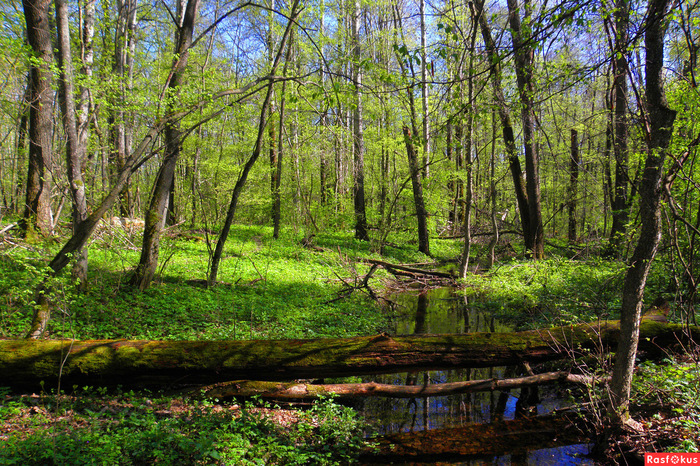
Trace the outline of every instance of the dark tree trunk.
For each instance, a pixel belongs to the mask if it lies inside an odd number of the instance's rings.
[[[50,197],[51,192],[52,148],[53,119],[52,114],[53,95],[51,66],[53,59],[53,49],[49,21],[49,8],[52,0],[22,0],[27,29],[27,38],[35,60],[30,68],[30,74],[28,100],[30,106],[29,115],[29,160],[24,211],[19,224],[26,239],[33,239],[37,233],[45,235],[50,234],[52,229]]]
[[[145,224],[140,261],[131,280],[131,284],[143,290],[149,287],[157,268],[161,232],[164,227],[169,204],[171,201],[175,172],[181,150],[182,138],[179,121],[171,119],[165,127],[165,151],[162,163],[154,187],[148,210],[145,216]],[[182,24],[178,31],[174,62],[168,86],[168,101],[176,100],[179,88],[184,82],[184,76],[187,65],[190,48],[200,0],[189,0],[182,17]],[[170,116],[176,112],[175,103],[171,103],[169,112]]]
[[[534,38],[523,36],[518,0],[508,0],[509,18],[510,22],[518,88],[520,96],[526,170],[526,188],[528,205],[529,233],[525,237],[525,245],[532,255],[532,259],[541,259],[544,255],[544,235],[541,210],[538,156],[536,149],[535,134],[534,86],[533,79],[534,55]],[[526,27],[530,27],[529,23],[531,6],[529,0],[524,3]]]
[[[657,251],[661,233],[661,223],[660,206],[662,191],[663,168],[667,150],[670,144],[676,112],[668,107],[664,93],[662,76],[664,53],[664,38],[666,27],[666,16],[669,5],[668,0],[652,0],[648,7],[645,36],[646,56],[645,72],[646,76],[646,94],[649,130],[647,154],[640,189],[640,210],[641,228],[637,244],[634,250],[624,282],[621,308],[620,337],[616,353],[611,386],[611,408],[617,420],[623,423],[630,421],[629,408],[630,391],[638,345],[640,341],[640,325],[642,314],[642,304],[646,282],[652,262]]]
[[[613,194],[611,202],[612,218],[609,253],[617,257],[622,257],[621,243],[625,233],[629,217],[628,185],[629,181],[628,155],[628,85],[627,81],[628,67],[627,57],[629,36],[628,29],[630,9],[628,0],[617,0],[614,11],[615,31],[614,37],[613,82],[613,150],[615,161],[615,172]]]
[[[429,241],[429,237],[427,225],[427,213],[425,207],[421,179],[421,171],[418,165],[418,160],[413,141],[413,136],[407,125],[403,125],[403,134],[406,147],[413,192],[418,228],[419,251],[430,256]]]
[[[365,151],[363,121],[363,102],[361,89],[362,83],[362,72],[360,66],[361,53],[360,38],[360,21],[361,9],[359,0],[355,0],[352,15],[352,43],[353,47],[352,54],[354,62],[352,66],[352,73],[355,104],[353,112],[353,169],[354,175],[353,192],[355,219],[355,238],[364,241],[369,241],[366,212],[364,173],[364,159]]]
[[[525,244],[532,243],[527,238],[533,238],[529,205],[525,182],[515,142],[514,133],[510,115],[503,91],[502,82],[502,74],[500,62],[484,9],[484,0],[476,0],[475,5],[475,14],[478,18],[474,19],[479,22],[486,51],[491,67],[491,76],[495,101],[502,127],[504,141],[517,201],[523,234],[525,238]]]
[[[576,214],[578,185],[579,165],[580,163],[578,145],[578,133],[576,129],[571,129],[570,146],[570,182],[568,208],[568,239],[569,243],[573,243],[577,241],[577,218]]]

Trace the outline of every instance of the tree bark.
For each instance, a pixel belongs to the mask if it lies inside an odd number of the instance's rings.
[[[145,225],[140,259],[130,283],[141,291],[149,287],[157,269],[161,233],[164,227],[174,181],[175,171],[181,150],[182,138],[179,122],[171,117],[165,127],[165,150],[161,167],[154,185],[153,192],[148,209],[145,216]],[[183,12],[181,25],[178,29],[174,62],[167,87],[168,91],[166,95],[169,109],[168,114],[172,115],[177,112],[175,105],[179,89],[184,83],[189,53],[199,6],[199,0],[188,0],[186,8]]]
[[[485,367],[521,364],[524,360],[533,363],[562,359],[575,355],[589,355],[591,350],[608,347],[618,341],[620,322],[610,321],[599,324],[585,324],[522,332],[504,333],[485,332],[465,334],[396,336],[381,335],[362,337],[307,340],[192,341],[145,341],[111,340],[78,341],[32,340],[0,340],[0,371],[3,375],[3,384],[7,386],[37,388],[42,380],[48,383],[54,383],[60,376],[63,384],[78,384],[105,385],[130,383],[150,385],[167,384],[203,384],[242,379],[273,380],[289,380],[314,377],[335,377],[379,373],[395,373],[429,368],[433,370],[466,367]],[[665,348],[692,338],[700,342],[700,328],[689,328],[645,319],[641,326],[640,347],[654,354],[662,353]]]
[[[629,219],[628,182],[629,176],[628,169],[628,86],[627,82],[628,66],[627,58],[629,37],[628,31],[630,8],[628,0],[616,0],[613,16],[615,22],[614,26],[613,93],[613,150],[615,162],[615,172],[613,194],[611,201],[612,219],[609,253],[617,257],[621,257],[621,251],[620,247]]]
[[[652,0],[648,7],[645,36],[646,56],[645,72],[646,76],[646,94],[649,129],[647,154],[640,189],[640,209],[641,229],[624,282],[622,298],[620,330],[621,334],[616,353],[611,384],[611,410],[616,420],[622,423],[630,422],[629,407],[631,384],[640,337],[640,326],[642,314],[642,304],[646,282],[652,262],[657,251],[661,233],[661,220],[660,207],[662,192],[663,166],[671,140],[676,112],[668,107],[664,93],[662,76],[664,52],[664,38],[666,27],[666,16],[669,5],[668,0]]]
[[[49,8],[52,0],[22,0],[27,29],[27,39],[35,59],[30,67],[30,74],[28,100],[30,106],[29,117],[29,162],[27,174],[24,212],[19,224],[25,238],[31,241],[38,234],[47,235],[51,233],[52,228],[50,199],[51,189],[53,114],[52,110],[53,98],[51,66],[53,62],[53,51],[49,20]]]
[[[576,213],[578,184],[579,166],[580,163],[578,145],[578,133],[576,129],[571,129],[570,136],[570,182],[568,208],[568,240],[570,244],[577,242],[577,217]]]
[[[430,256],[429,237],[427,225],[427,212],[425,208],[421,178],[421,171],[418,162],[417,156],[413,142],[413,136],[407,125],[403,125],[403,130],[404,142],[406,147],[413,192],[414,202],[418,227],[419,251]]]
[[[361,87],[362,83],[362,73],[360,63],[361,57],[360,32],[360,22],[361,8],[359,0],[355,0],[352,15],[352,75],[354,91],[353,128],[353,169],[354,175],[353,192],[355,219],[355,238],[364,241],[370,241],[367,227],[364,175],[364,159],[365,151],[363,121],[363,103]]]
[[[544,235],[541,210],[538,155],[536,150],[535,131],[534,85],[533,78],[534,56],[534,38],[523,36],[518,0],[507,0],[515,64],[516,77],[521,103],[521,113],[523,132],[526,172],[526,186],[529,223],[529,232],[525,232],[525,246],[535,260],[543,258],[544,254]],[[529,23],[531,5],[529,0],[525,0],[524,5],[526,27],[531,27]]]
[[[476,0],[475,5],[475,21],[479,22],[486,51],[491,67],[491,75],[494,97],[502,127],[503,137],[516,196],[523,234],[526,239],[525,244],[529,244],[527,238],[531,238],[532,234],[530,221],[528,196],[521,166],[516,147],[513,128],[510,115],[503,91],[502,82],[502,74],[500,61],[487,19],[483,0]]]
[[[283,400],[310,400],[320,397],[336,395],[341,398],[358,398],[377,397],[406,398],[429,397],[511,389],[541,385],[559,382],[584,383],[594,382],[588,378],[559,371],[508,379],[491,379],[419,385],[399,385],[375,383],[323,384],[242,380],[222,383],[207,387],[198,388],[199,393],[210,398],[237,397],[260,397],[264,399]]]
[[[74,76],[72,64],[71,42],[68,17],[68,8],[66,0],[55,0],[55,9],[58,37],[58,52],[60,73],[59,84],[59,98],[66,141],[66,164],[72,203],[72,217],[73,233],[77,231],[79,224],[86,219],[88,214],[85,187],[82,172],[82,164],[85,157],[86,147],[81,142],[78,131],[79,125],[75,101],[74,97],[75,93]],[[88,261],[87,250],[82,248],[74,254],[76,261],[73,271],[73,276],[79,283],[79,288],[84,289],[87,283]]]

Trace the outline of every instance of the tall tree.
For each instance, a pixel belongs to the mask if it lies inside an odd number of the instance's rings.
[[[53,98],[51,66],[53,62],[53,51],[49,20],[49,8],[52,0],[23,0],[27,39],[32,51],[33,56],[31,60],[28,99],[30,107],[29,114],[29,160],[24,210],[20,224],[24,237],[31,240],[37,233],[48,234],[52,231],[51,206],[50,202],[52,174],[52,144],[53,122],[52,110]]]
[[[85,185],[82,174],[82,164],[85,157],[85,139],[79,137],[79,123],[75,100],[75,88],[72,62],[71,41],[68,14],[67,0],[55,0],[55,6],[56,22],[58,34],[58,57],[60,73],[59,84],[59,98],[66,141],[66,165],[72,204],[72,218],[73,232],[77,231],[81,222],[88,217]],[[81,248],[76,255],[76,263],[73,270],[75,278],[79,280],[83,289],[87,283],[87,249]]]
[[[523,21],[527,29],[532,29],[531,21],[532,7],[530,0],[523,0],[523,18],[521,22],[518,0],[508,0],[509,20],[512,39],[516,76],[521,106],[521,113],[526,172],[526,185],[529,225],[529,231],[525,231],[525,245],[532,255],[532,259],[541,259],[544,255],[544,236],[541,209],[539,170],[539,164],[535,138],[536,126],[534,102],[534,57],[535,43],[533,37],[527,37],[524,32]]]
[[[613,124],[612,140],[615,163],[615,172],[613,194],[611,202],[612,214],[612,225],[610,235],[610,253],[616,256],[620,256],[621,252],[619,247],[624,236],[629,218],[628,186],[629,182],[628,115],[628,71],[629,24],[630,6],[628,0],[616,0],[613,15],[614,20],[613,27],[613,82],[612,86]]]
[[[154,186],[149,206],[145,216],[145,224],[140,261],[131,280],[131,284],[142,290],[147,289],[153,278],[157,267],[161,234],[164,227],[174,181],[175,169],[181,152],[182,138],[179,121],[171,118],[165,128],[165,150],[160,168]],[[166,96],[170,115],[177,113],[177,105],[179,88],[184,84],[187,65],[200,0],[188,0],[187,4],[182,13],[181,23],[177,29],[177,39],[175,51],[174,62],[167,86]]]
[[[275,82],[273,78],[280,64],[284,50],[300,11],[300,0],[295,0],[291,7],[291,11],[287,25],[269,72],[268,78],[269,82],[266,87],[266,93],[261,107],[256,140],[251,154],[240,173],[233,190],[226,217],[212,256],[207,282],[209,287],[215,285],[217,281],[219,267],[223,252],[235,215],[239,198],[245,186],[250,172],[261,154],[263,139],[268,119],[269,106],[271,101]]]
[[[646,87],[646,118],[648,126],[646,159],[640,187],[639,208],[641,227],[637,244],[632,255],[623,286],[621,310],[620,337],[616,353],[611,384],[611,410],[617,420],[623,423],[635,424],[629,413],[630,390],[638,344],[644,291],[651,264],[656,254],[661,234],[661,215],[660,210],[664,164],[672,137],[676,112],[667,106],[663,84],[664,39],[670,0],[650,0],[648,7],[645,28],[646,61],[645,65]]]
[[[353,8],[351,13],[352,65],[352,75],[354,99],[354,105],[352,117],[353,151],[353,171],[354,177],[353,192],[355,219],[355,238],[364,241],[369,241],[366,211],[364,174],[364,160],[365,154],[362,86],[362,77],[360,31],[360,19],[362,11],[359,0],[353,0]]]
[[[527,243],[527,238],[532,238],[528,198],[525,185],[525,181],[516,147],[514,132],[508,105],[503,91],[502,78],[502,68],[490,27],[485,13],[483,0],[476,0],[474,3],[475,7],[474,11],[475,21],[478,21],[491,69],[491,77],[493,93],[497,110],[501,124],[503,137],[510,170],[514,184],[515,192],[523,233]]]
[[[117,11],[116,24],[114,34],[114,52],[112,62],[111,79],[115,80],[110,98],[110,114],[108,119],[110,143],[108,171],[111,185],[115,183],[116,178],[123,169],[130,150],[133,128],[129,124],[124,104],[131,87],[131,81],[130,77],[133,71],[133,61],[134,49],[136,41],[135,32],[137,24],[136,19],[138,0],[117,0],[116,5]],[[129,217],[133,216],[133,200],[127,183],[120,196],[119,215]]]

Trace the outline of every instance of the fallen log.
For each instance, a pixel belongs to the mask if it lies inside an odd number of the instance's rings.
[[[519,455],[535,450],[590,442],[590,438],[581,419],[577,414],[529,417],[487,424],[478,424],[455,428],[430,430],[410,433],[398,433],[372,439],[376,447],[366,451],[360,459],[363,464],[387,464],[392,461],[398,462],[463,460],[486,456]]]
[[[557,371],[522,377],[506,379],[489,379],[421,385],[399,385],[375,383],[321,384],[289,382],[285,383],[278,382],[245,380],[226,382],[198,389],[198,393],[210,398],[241,397],[259,397],[263,399],[285,400],[309,400],[324,396],[335,395],[341,398],[376,397],[411,398],[460,394],[486,391],[505,390],[558,382],[582,383],[586,384],[596,382],[593,378],[562,371]]]
[[[400,372],[424,369],[433,370],[472,367],[485,367],[521,364],[525,361],[535,363],[584,354],[615,344],[619,331],[619,322],[607,321],[599,324],[584,324],[541,330],[507,333],[482,332],[466,334],[393,336],[385,334],[365,337],[298,340],[207,341],[55,340],[0,340],[0,386],[37,388],[42,381],[51,385],[61,378],[64,387],[74,384],[109,385],[207,384],[240,379],[273,380],[288,380]],[[700,341],[700,330],[645,319],[641,324],[640,351],[653,351],[687,340],[684,332],[691,332],[695,341]]]
[[[443,279],[453,280],[457,277],[450,273],[416,268],[399,264],[393,264],[383,261],[370,259],[366,262],[383,267],[395,276],[407,276],[415,278],[420,276],[440,278]]]

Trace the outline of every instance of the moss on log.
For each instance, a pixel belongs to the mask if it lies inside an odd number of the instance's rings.
[[[396,336],[381,335],[351,338],[296,340],[207,341],[147,341],[113,340],[63,341],[55,340],[0,340],[0,386],[23,387],[37,387],[41,381],[54,384],[60,375],[64,385],[87,383],[92,385],[129,384],[204,384],[243,379],[272,380],[291,380],[299,378],[329,377],[398,372],[428,368],[432,370],[468,367],[485,367],[560,359],[570,355],[585,354],[601,345],[614,344],[619,333],[619,322],[610,321],[599,324],[587,324],[521,332]],[[641,326],[640,350],[650,350],[666,347],[686,339],[682,326],[646,320]],[[700,332],[697,327],[691,329],[695,340],[700,342]]]

